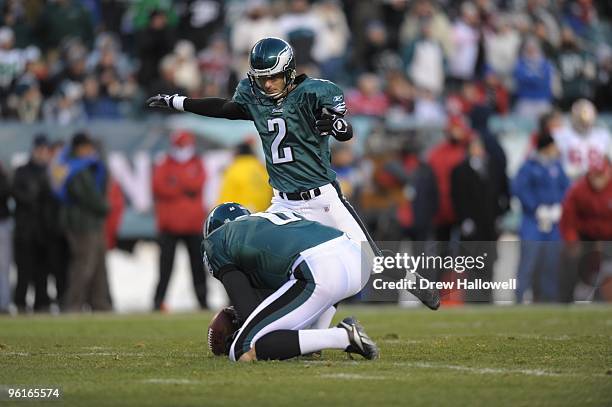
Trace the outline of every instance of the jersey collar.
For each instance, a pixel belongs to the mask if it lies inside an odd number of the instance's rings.
[[[285,94],[285,96],[280,98],[276,100],[274,104],[275,106],[279,106],[283,104],[290,96],[292,92],[296,90],[298,86],[308,78],[309,77],[305,74],[301,74],[294,79],[293,84],[294,87],[290,91]]]
[[[297,88],[297,84],[298,85],[307,79],[309,77],[305,74],[299,74],[294,80],[294,84],[295,84]]]

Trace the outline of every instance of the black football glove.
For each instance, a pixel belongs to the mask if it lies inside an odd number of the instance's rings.
[[[146,104],[150,107],[156,107],[169,109],[176,110],[175,106],[173,104],[174,98],[181,97],[177,94],[172,95],[162,94],[158,94],[147,99]]]
[[[337,140],[344,141],[350,139],[352,136],[348,122],[341,116],[332,113],[328,109],[324,108],[321,114],[316,121],[315,125],[321,136],[333,135]]]

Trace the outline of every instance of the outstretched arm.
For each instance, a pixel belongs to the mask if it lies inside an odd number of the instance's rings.
[[[149,98],[146,102],[149,107],[156,107],[176,110],[179,111],[186,111],[200,115],[209,117],[222,118],[233,120],[251,120],[249,114],[238,104],[228,99],[213,97],[209,97],[198,99],[181,96],[177,94],[173,95],[158,94]]]

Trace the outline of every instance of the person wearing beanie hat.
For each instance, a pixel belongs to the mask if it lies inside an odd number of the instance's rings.
[[[562,236],[566,243],[565,257],[561,270],[560,301],[570,303],[577,299],[587,299],[574,297],[574,290],[580,278],[588,285],[592,285],[594,292],[588,299],[599,299],[606,301],[612,301],[612,280],[604,265],[609,261],[610,245],[612,238],[612,166],[609,158],[605,156],[599,160],[592,161],[587,174],[576,181],[568,192],[563,204],[563,210],[560,226]],[[589,255],[589,262],[582,261]]]
[[[17,271],[17,282],[14,294],[14,302],[20,312],[24,312],[31,306],[37,312],[49,312],[50,300],[47,290],[47,247],[45,243],[45,215],[47,208],[51,205],[52,197],[47,171],[50,158],[49,142],[47,136],[41,133],[33,136],[30,159],[26,164],[17,168],[13,179],[12,194],[16,204],[15,211],[14,254]],[[27,304],[26,295],[30,285],[35,286],[35,296],[33,304]]]
[[[93,147],[93,142],[87,133],[83,132],[77,132],[71,140],[70,145],[71,152],[74,154],[77,154],[78,149],[82,148],[86,146],[90,146]]]
[[[474,138],[470,141],[465,159],[451,171],[450,180],[450,189],[451,203],[456,214],[460,241],[472,241],[486,242],[484,247],[488,255],[484,261],[485,267],[477,275],[470,273],[467,278],[493,281],[493,269],[497,257],[496,242],[499,237],[499,232],[497,227],[500,217],[508,210],[509,196],[508,177],[498,167],[500,163],[489,158],[482,142],[479,138]],[[480,289],[478,290],[465,290],[463,298],[467,302],[493,302],[492,289]],[[493,175],[503,173],[503,179]]]
[[[456,216],[452,204],[450,194],[450,178],[452,170],[464,160],[469,142],[472,137],[472,130],[463,116],[453,115],[447,121],[445,135],[447,136],[431,149],[428,159],[428,163],[431,167],[435,175],[439,191],[439,201],[438,210],[435,216],[434,222],[436,229],[436,240],[445,241],[449,240],[452,228],[456,225]]]
[[[521,202],[522,216],[519,234],[521,241],[521,253],[518,267],[516,300],[519,304],[524,301],[526,292],[531,289],[534,302],[548,302],[558,300],[558,269],[560,265],[561,249],[559,222],[561,215],[561,203],[569,186],[569,180],[565,173],[559,157],[559,151],[550,132],[543,129],[535,138],[536,151],[533,151],[520,168],[512,183],[512,192]]]
[[[93,139],[85,131],[76,133],[72,138],[68,148],[64,149],[53,163],[51,171],[55,195],[61,201],[60,214],[60,224],[65,231],[71,255],[69,261],[67,291],[61,308],[70,312],[82,312],[85,305],[89,306],[94,311],[112,311],[112,304],[107,275],[104,224],[110,208],[106,199],[107,183],[107,169],[99,156]]]
[[[548,133],[543,133],[545,134],[540,134],[536,139],[536,148],[538,152],[543,152],[541,151],[545,149],[552,145],[555,145],[555,151],[556,149],[556,145],[554,144],[555,142],[552,136]]]
[[[196,140],[194,134],[185,130],[175,130],[169,137],[170,144],[168,152],[155,164],[153,172],[153,194],[160,252],[159,263],[159,279],[153,301],[154,310],[167,311],[164,301],[172,272],[177,242],[185,243],[189,255],[194,287],[199,305],[203,309],[207,308],[207,286],[206,281],[207,273],[204,272],[200,254],[201,227],[205,217],[205,210],[202,197],[206,176],[205,167],[200,157],[196,153]]]
[[[195,139],[194,135],[190,132],[182,130],[174,131],[170,136],[171,146],[169,152],[173,159],[179,162],[185,162],[191,159],[195,156]]]
[[[38,148],[45,147],[49,148],[50,144],[48,138],[44,133],[40,133],[35,136],[33,141],[32,146],[34,150]]]

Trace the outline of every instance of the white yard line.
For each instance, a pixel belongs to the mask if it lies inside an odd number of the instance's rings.
[[[396,362],[392,365],[418,368],[433,369],[443,369],[460,371],[478,374],[514,374],[530,376],[555,377],[572,377],[599,376],[597,375],[584,374],[576,373],[560,373],[537,369],[516,369],[494,368],[483,368],[460,365],[439,364],[422,362]]]
[[[19,356],[23,357],[40,356],[61,356],[68,357],[72,356],[85,357],[93,357],[97,356],[106,357],[110,356],[127,357],[141,357],[150,356],[149,354],[142,352],[124,352],[110,351],[88,352],[36,352],[32,353],[26,352],[6,352],[0,351],[0,356]],[[169,356],[177,357],[192,358],[198,358],[203,356],[203,354],[191,353],[173,353]],[[102,349],[113,349],[111,348],[99,348]],[[88,349],[87,347],[82,349]]]
[[[422,362],[392,362],[392,366],[420,369],[452,370],[476,374],[501,374],[505,375],[509,374],[542,377],[599,377],[602,375],[585,373],[562,373],[539,369],[517,369],[505,368],[475,367],[452,364],[442,364]],[[304,364],[313,365],[358,365],[360,361],[325,361],[305,361]],[[320,377],[354,379],[370,378],[370,376],[355,374],[350,374],[340,373],[338,374],[324,374]],[[395,379],[400,378],[395,376],[372,376],[372,378],[381,379]],[[384,357],[380,362],[385,363]],[[356,377],[349,377],[354,375]],[[342,376],[347,375],[347,377]]]
[[[26,357],[30,356],[30,353],[26,352],[0,352],[0,356],[5,356],[3,355],[10,356],[21,356]]]
[[[567,335],[553,336],[540,335],[528,334],[496,334],[497,337],[507,338],[511,337],[515,339],[535,339],[539,340],[558,341],[563,341],[570,340],[573,338]]]
[[[44,355],[55,355],[76,356],[108,356],[131,357],[142,357],[146,355],[144,353],[122,352],[89,352],[85,353],[68,353],[64,354],[58,353],[47,353]]]
[[[146,355],[144,353],[122,352],[83,352],[77,353],[67,352],[63,353],[57,352],[42,352],[38,353],[18,352],[0,352],[0,356],[20,356],[24,357],[37,356],[62,356],[66,357],[75,356],[81,357],[98,356],[108,356],[131,357],[143,357]]]

